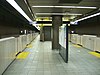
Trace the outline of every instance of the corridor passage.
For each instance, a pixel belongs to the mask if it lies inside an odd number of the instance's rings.
[[[75,47],[73,44],[69,43],[69,62],[67,63],[65,63],[61,57],[60,58],[59,52],[55,50],[53,51],[51,46],[51,42],[47,41],[48,42],[40,42],[39,37],[41,36],[39,36],[32,42],[30,47],[26,48],[25,52],[29,52],[29,55],[24,59],[16,59],[10,66],[6,71],[4,74],[5,75],[100,75],[100,58],[98,58],[90,54],[89,55],[90,50],[85,49],[81,47]]]

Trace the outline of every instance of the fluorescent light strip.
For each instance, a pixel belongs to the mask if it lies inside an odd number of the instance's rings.
[[[87,19],[100,15],[100,12],[86,17],[85,17],[75,21],[76,22],[77,22]]]
[[[24,1],[27,5],[27,1],[25,0]]]
[[[83,14],[79,14],[69,13],[36,13],[36,15],[81,15]]]
[[[83,14],[79,14],[70,13],[66,14],[67,15],[81,15]]]
[[[21,8],[14,0],[5,0],[10,4],[21,14],[30,22],[32,22],[32,21]]]
[[[37,24],[31,24],[38,29],[39,31],[40,29],[40,27],[37,27]]]
[[[31,6],[34,7],[45,8],[49,8],[47,7],[51,8],[55,6]]]
[[[52,7],[57,8],[74,8],[87,9],[96,9],[98,7],[92,7],[80,6],[32,6],[32,7],[45,8],[54,8]]]
[[[10,4],[21,14],[29,21],[29,23],[34,25],[33,22],[26,14],[17,3],[13,0],[5,0]],[[36,26],[35,27],[39,30]]]
[[[32,13],[30,8],[28,6],[29,11]]]
[[[76,8],[87,9],[96,9],[96,7],[91,7],[79,6],[56,6],[54,7],[63,8]]]

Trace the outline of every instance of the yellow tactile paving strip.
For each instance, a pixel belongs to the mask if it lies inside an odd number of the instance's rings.
[[[77,45],[73,45],[74,47],[81,48],[81,46]]]
[[[96,52],[90,52],[88,53],[96,57],[100,58],[100,54]]]
[[[26,59],[30,52],[23,52],[19,54],[16,59]]]

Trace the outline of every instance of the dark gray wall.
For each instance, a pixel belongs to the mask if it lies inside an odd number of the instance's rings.
[[[69,27],[69,31],[75,30],[74,31],[76,32],[74,33],[82,34],[95,35],[99,36],[100,34],[100,16],[98,16],[88,19],[85,20],[80,22],[79,23],[77,26],[73,26]]]
[[[35,26],[34,28],[31,24],[30,26],[29,22],[19,13],[9,4],[4,0],[2,1],[0,0],[0,38],[5,37],[13,36],[17,36],[21,34],[21,31],[27,30],[28,31],[33,30],[31,31],[36,31]]]
[[[43,27],[44,33],[44,41],[51,41],[51,26],[45,26]]]

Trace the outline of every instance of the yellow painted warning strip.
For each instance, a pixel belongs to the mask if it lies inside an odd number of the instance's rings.
[[[88,52],[91,54],[99,58],[100,58],[100,54],[96,52]]]
[[[81,46],[77,45],[73,45],[74,47],[81,48]]]
[[[28,56],[30,52],[23,52],[19,54],[16,59],[24,59],[28,57],[26,56]]]
[[[25,47],[29,48],[32,48],[33,47],[32,44],[30,44]]]

